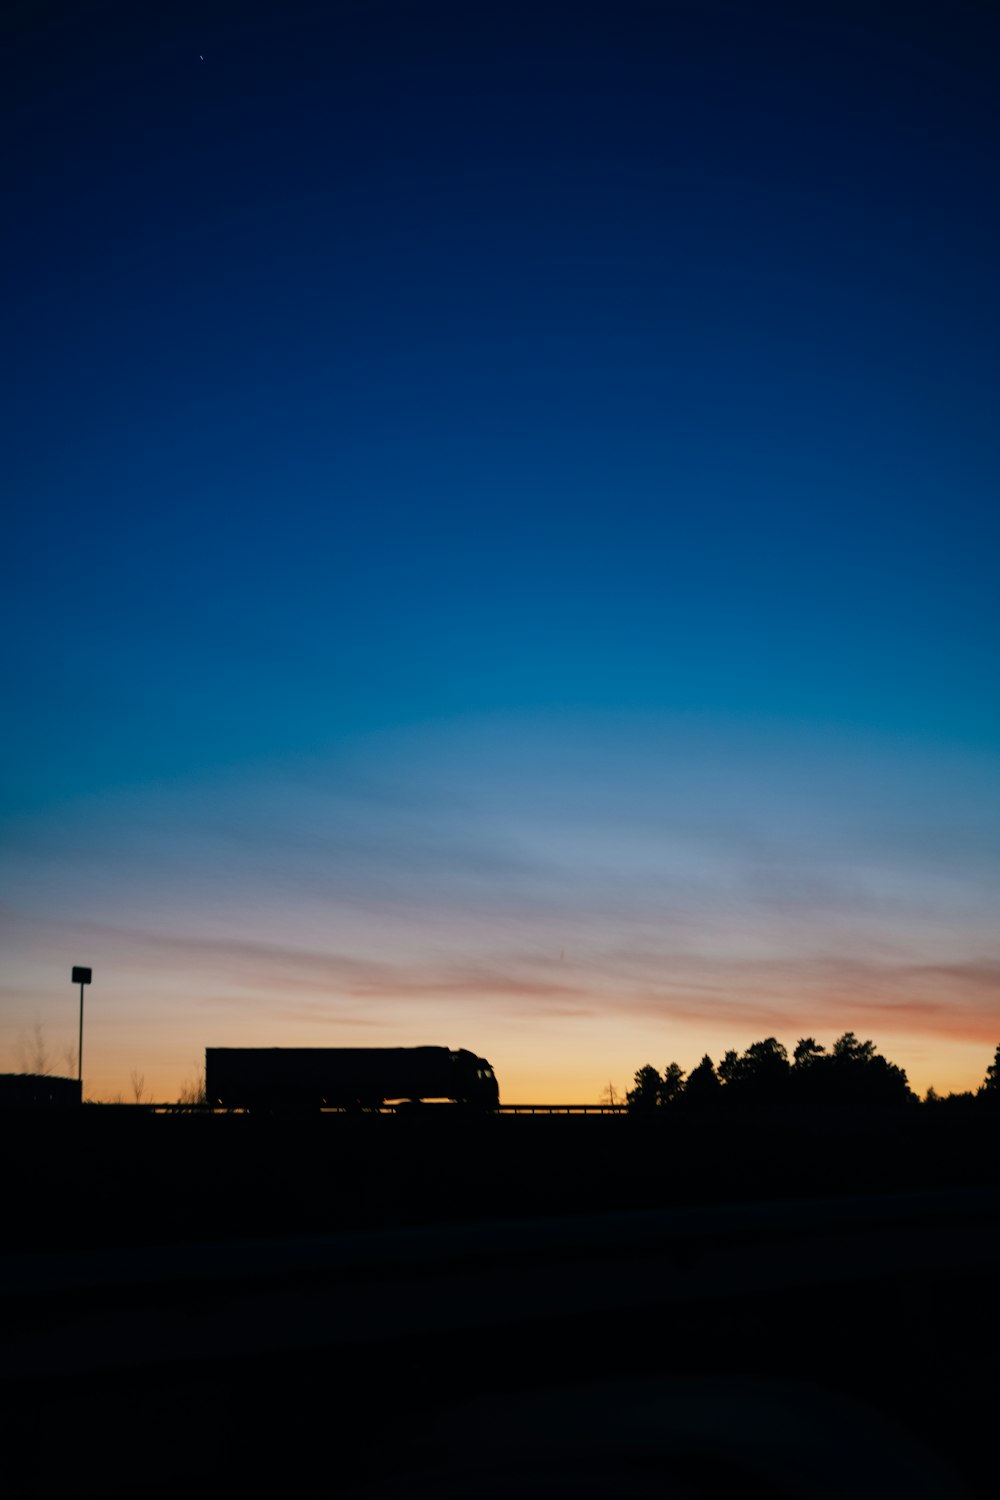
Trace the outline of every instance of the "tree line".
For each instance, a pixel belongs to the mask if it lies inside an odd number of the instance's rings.
[[[626,1093],[628,1112],[640,1115],[675,1110],[708,1112],[736,1107],[801,1107],[908,1108],[921,1103],[909,1084],[905,1070],[878,1053],[872,1040],[860,1041],[853,1031],[846,1031],[828,1050],[813,1037],[800,1038],[790,1059],[786,1048],[773,1036],[754,1043],[743,1052],[727,1051],[717,1066],[707,1054],[689,1074],[673,1061],[661,1073],[650,1063],[635,1071],[633,1088]],[[1000,1044],[979,1090],[943,1098],[930,1088],[924,1106],[982,1103],[1000,1106]]]

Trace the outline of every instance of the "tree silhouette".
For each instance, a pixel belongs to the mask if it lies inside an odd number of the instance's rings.
[[[675,1062],[671,1062],[666,1068],[660,1085],[659,1096],[659,1101],[663,1106],[675,1104],[681,1097],[684,1092],[684,1070]]]
[[[775,1037],[769,1037],[753,1044],[741,1055],[728,1050],[719,1066],[719,1075],[724,1085],[728,1101],[765,1105],[779,1103],[786,1095],[790,1067],[786,1049]]]
[[[741,1074],[741,1060],[735,1050],[729,1050],[724,1053],[718,1069],[719,1078],[728,1088],[739,1082]]]
[[[787,1076],[789,1067],[787,1051],[783,1045],[772,1036],[751,1045],[745,1056],[751,1063],[754,1077],[769,1079]]]
[[[177,1102],[179,1105],[196,1106],[207,1102],[204,1071],[198,1075],[193,1083],[185,1082],[180,1091]]]
[[[847,1031],[835,1042],[829,1062],[829,1070],[834,1098],[839,1102],[878,1107],[915,1101],[915,1096],[910,1089],[905,1071],[878,1054],[872,1040],[860,1041],[852,1031]]]
[[[645,1065],[634,1074],[635,1087],[627,1092],[626,1099],[629,1112],[642,1114],[653,1111],[660,1105],[660,1092],[663,1082],[658,1070],[651,1065]]]
[[[22,1072],[46,1077],[51,1074],[52,1068],[43,1025],[35,1021],[30,1038],[21,1037],[19,1044],[20,1063]]]
[[[1000,1103],[1000,1044],[996,1048],[993,1062],[987,1068],[984,1082],[978,1093],[992,1103]]]
[[[825,1048],[812,1037],[799,1039],[793,1052],[794,1066],[801,1069],[808,1067],[825,1053]]]
[[[918,1103],[904,1071],[877,1052],[873,1040],[860,1038],[852,1031],[843,1032],[828,1052],[813,1036],[798,1039],[791,1063],[785,1046],[772,1036],[753,1043],[742,1054],[728,1049],[717,1068],[707,1054],[687,1078],[677,1062],[670,1063],[662,1076],[650,1064],[635,1073],[635,1087],[626,1095],[630,1112],[646,1112],[679,1104],[695,1109],[725,1105],[726,1109],[789,1108],[803,1109],[852,1107],[868,1109],[896,1108]],[[979,1094],[1000,1103],[1000,1046]]]
[[[627,1092],[626,1099],[629,1111],[633,1113],[644,1113],[675,1106],[684,1094],[684,1071],[677,1062],[670,1062],[662,1076],[653,1065],[645,1065],[634,1074],[635,1087]]]
[[[873,1061],[875,1054],[874,1043],[870,1040],[860,1042],[853,1031],[847,1031],[834,1042],[832,1056],[840,1061],[842,1065],[864,1065]]]
[[[704,1108],[715,1104],[718,1100],[722,1086],[721,1081],[710,1056],[706,1054],[688,1077],[685,1089],[685,1102],[690,1107]]]

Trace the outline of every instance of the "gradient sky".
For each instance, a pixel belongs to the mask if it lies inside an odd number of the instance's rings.
[[[84,1059],[88,1093],[126,1092],[132,1067],[164,1098],[197,1074],[205,1045],[452,1044],[490,1057],[506,1100],[593,1100],[647,1062],[685,1065],[764,1036],[870,1034],[921,1090],[975,1087],[1000,1040],[1000,737],[998,539],[1000,16],[992,6],[696,4],[30,6],[4,28],[4,453],[3,734],[0,744],[0,1068],[20,1068],[37,1024],[59,1068],[76,1034],[72,963],[93,964]]]

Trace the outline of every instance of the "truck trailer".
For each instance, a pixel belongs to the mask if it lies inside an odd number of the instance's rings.
[[[206,1101],[214,1107],[263,1111],[329,1109],[352,1111],[377,1109],[388,1103],[445,1101],[485,1111],[496,1110],[499,1104],[498,1085],[490,1063],[465,1049],[423,1046],[390,1048],[207,1048],[205,1072]]]

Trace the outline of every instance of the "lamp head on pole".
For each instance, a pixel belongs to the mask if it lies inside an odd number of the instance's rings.
[[[76,966],[72,970],[72,983],[84,985],[91,983],[92,977],[92,968]]]

